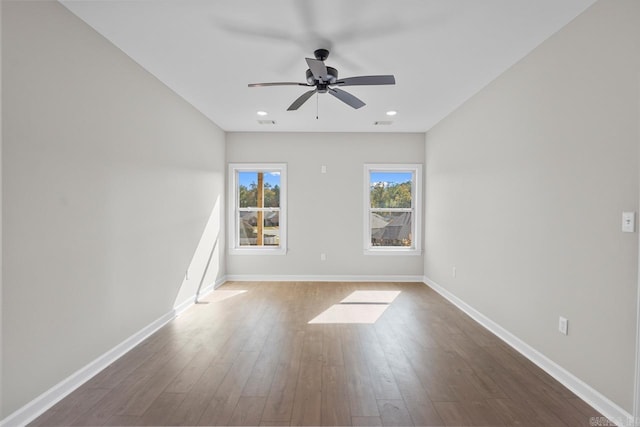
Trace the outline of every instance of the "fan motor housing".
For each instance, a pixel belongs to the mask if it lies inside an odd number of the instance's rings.
[[[337,81],[338,77],[338,72],[335,68],[327,66],[326,68],[327,70],[327,74],[329,78],[328,81],[323,82],[323,83],[328,84],[333,84]],[[306,79],[309,84],[314,85],[315,85],[320,82],[314,78],[313,74],[310,69],[307,69],[306,74]]]
[[[314,51],[314,54],[315,58],[321,61],[325,61],[328,58],[329,54],[329,50],[320,48]]]

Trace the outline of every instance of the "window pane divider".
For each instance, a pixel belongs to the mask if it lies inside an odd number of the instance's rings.
[[[371,213],[372,212],[411,212],[415,209],[411,208],[370,208]]]

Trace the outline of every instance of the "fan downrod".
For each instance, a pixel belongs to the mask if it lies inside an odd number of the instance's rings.
[[[318,60],[323,61],[324,61],[328,58],[329,54],[329,51],[326,49],[318,49],[314,51],[315,58]]]

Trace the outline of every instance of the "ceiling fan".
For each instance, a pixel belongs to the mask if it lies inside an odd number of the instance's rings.
[[[393,75],[382,75],[360,76],[338,79],[338,72],[335,68],[324,65],[324,62],[329,55],[328,49],[318,49],[314,51],[315,59],[309,58],[305,58],[309,68],[306,72],[306,77],[307,83],[289,82],[257,83],[248,84],[249,87],[278,86],[288,86],[293,85],[300,86],[313,87],[315,88],[304,93],[291,104],[287,110],[292,111],[296,110],[306,102],[310,97],[316,93],[329,93],[348,105],[356,109],[363,107],[366,104],[361,100],[353,95],[336,87],[364,85],[391,85],[395,84],[395,79]]]

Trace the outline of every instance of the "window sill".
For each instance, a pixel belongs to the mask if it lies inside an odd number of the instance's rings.
[[[229,255],[286,255],[287,253],[286,248],[229,248]]]
[[[368,255],[379,256],[381,255],[386,256],[388,255],[393,256],[422,256],[422,251],[418,249],[398,248],[377,248],[375,249],[364,249],[364,255]]]

